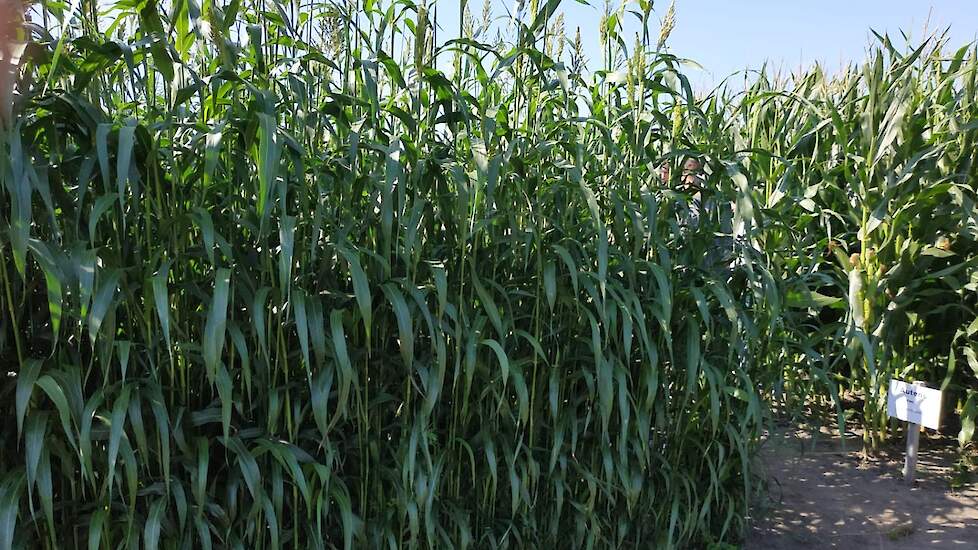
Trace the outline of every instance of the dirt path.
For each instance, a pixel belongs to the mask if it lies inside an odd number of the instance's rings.
[[[802,431],[772,434],[761,452],[761,467],[770,484],[767,502],[757,507],[754,514],[757,518],[745,545],[746,550],[775,550],[801,548],[834,548],[868,550],[937,548],[978,549],[978,488],[974,484],[954,490],[950,486],[956,455],[951,441],[922,436],[917,481],[912,489],[902,479],[902,451],[893,450],[880,460],[862,460],[859,439],[854,436],[848,439],[845,451],[839,439],[824,436],[813,439]]]

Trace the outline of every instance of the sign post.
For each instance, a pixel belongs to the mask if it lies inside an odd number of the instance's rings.
[[[904,471],[904,477],[907,483],[912,485],[914,481],[920,432],[920,424],[909,422],[907,428],[907,441],[905,462]]]
[[[912,485],[914,481],[919,444],[919,438],[921,426],[939,430],[942,395],[942,391],[929,388],[918,382],[912,384],[894,379],[890,381],[887,403],[888,417],[895,418],[908,422],[907,431],[907,445],[904,472],[905,481]]]

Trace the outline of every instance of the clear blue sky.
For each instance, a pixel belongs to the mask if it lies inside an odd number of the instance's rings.
[[[975,39],[978,28],[978,1],[974,0],[744,0],[738,1],[706,0],[677,0],[677,25],[668,45],[673,53],[693,59],[703,65],[706,73],[689,75],[703,85],[720,80],[734,71],[758,67],[766,61],[789,71],[818,62],[833,72],[849,61],[863,61],[872,30],[889,34],[894,40],[900,37],[901,30],[910,35],[912,41],[922,39],[927,25],[928,33],[950,27],[949,46],[956,48]],[[655,7],[665,12],[665,1]]]
[[[830,71],[836,71],[843,64],[864,59],[872,29],[898,40],[901,29],[916,40],[922,37],[929,16],[928,33],[950,27],[949,46],[956,47],[974,40],[978,34],[978,0],[677,0],[676,26],[668,43],[670,52],[697,61],[705,70],[687,69],[695,88],[707,90],[731,73],[748,68],[759,68],[765,61],[788,72],[818,61]],[[571,37],[579,25],[589,58],[598,59],[598,24],[605,0],[590,0],[590,5],[581,5],[573,0],[564,0],[560,9],[565,12],[567,34]],[[440,34],[439,41],[457,32],[458,0],[438,0],[439,22],[445,32]],[[626,15],[626,43],[630,46],[638,29],[637,18]],[[503,16],[513,9],[513,1],[493,0],[495,16]],[[662,17],[669,4],[669,0],[655,0],[653,17]],[[469,0],[470,9],[477,18],[482,8],[482,0]],[[638,10],[636,2],[630,2],[632,8]]]

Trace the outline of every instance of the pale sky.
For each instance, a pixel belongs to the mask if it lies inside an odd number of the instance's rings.
[[[955,49],[975,39],[978,32],[978,0],[739,0],[677,0],[677,24],[669,42],[670,50],[677,55],[695,60],[705,67],[706,73],[690,70],[690,78],[705,86],[721,80],[732,72],[760,66],[766,61],[789,72],[819,62],[830,71],[836,71],[844,64],[863,61],[873,30],[881,34],[888,33],[895,44],[902,43],[901,31],[908,33],[913,44],[923,38],[926,24],[928,34],[950,27],[948,46]],[[657,2],[657,8],[665,11],[666,2]]]
[[[694,60],[704,67],[703,72],[691,67],[686,71],[695,88],[705,92],[731,73],[749,68],[758,68],[766,62],[787,72],[819,62],[830,71],[837,71],[842,64],[862,61],[874,30],[881,34],[889,33],[895,44],[902,44],[901,30],[910,35],[914,43],[923,37],[926,23],[928,34],[950,26],[949,47],[956,48],[974,40],[978,34],[978,0],[677,0],[676,26],[668,42],[669,50],[678,56]],[[605,0],[590,0],[590,5],[582,5],[573,0],[564,0],[559,9],[565,12],[567,34],[571,38],[579,25],[586,52],[594,63],[598,63],[598,26]],[[457,31],[458,0],[438,0],[439,42],[452,38]],[[626,13],[625,42],[631,47],[639,27],[637,18]],[[492,0],[496,17],[504,17],[520,0]],[[655,0],[653,17],[662,18],[669,4],[669,0]],[[468,0],[470,9],[477,18],[480,14],[483,0]],[[637,3],[633,1],[628,8],[638,11]],[[654,40],[658,32],[657,26],[652,31]]]

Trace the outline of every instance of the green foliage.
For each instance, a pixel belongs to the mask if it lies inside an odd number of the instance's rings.
[[[962,410],[961,445],[972,438],[978,408],[976,342],[976,55],[973,47],[946,54],[935,39],[905,54],[882,37],[863,68],[829,79],[817,69],[781,83],[762,73],[743,94],[694,97],[677,58],[649,42],[652,4],[641,3],[643,35],[629,51],[621,35],[624,9],[609,7],[601,23],[603,71],[586,75],[579,45],[563,55],[557,1],[520,5],[504,38],[489,43],[493,20],[463,22],[459,40],[439,41],[434,9],[407,1],[303,5],[278,3],[122,1],[100,16],[98,3],[87,1],[42,13],[57,35],[35,26],[19,77],[12,121],[0,136],[0,362],[9,366],[0,388],[0,550],[12,547],[463,547],[724,547],[739,541],[756,484],[750,463],[770,405],[796,410],[813,403],[859,397],[870,450],[888,437],[882,399],[890,376],[941,381]],[[689,155],[705,163],[692,191],[680,169]]]
[[[485,44],[481,35],[439,44],[428,8],[407,2],[322,5],[301,13],[293,3],[223,3],[121,2],[99,20],[94,2],[81,2],[76,19],[52,10],[46,17],[63,22],[57,39],[37,29],[19,80],[14,122],[3,134],[0,263],[4,296],[0,356],[11,373],[0,382],[0,547],[525,547],[678,546],[739,538],[754,485],[749,463],[763,420],[761,358],[778,328],[780,290],[748,240],[757,228],[746,169],[734,154],[711,151],[707,176],[716,210],[734,212],[742,241],[727,248],[745,267],[728,270],[703,259],[723,227],[721,217],[703,216],[696,232],[676,221],[687,197],[661,188],[654,179],[660,161],[681,162],[682,151],[701,147],[692,134],[668,135],[661,125],[679,103],[692,124],[704,119],[671,55],[643,50],[626,80],[605,72],[591,82],[571,63],[542,52],[556,0],[515,22],[511,43]],[[436,57],[458,54],[457,73],[442,74]],[[605,29],[616,39],[618,18]]]
[[[771,224],[761,244],[772,264],[772,271],[788,283],[789,314],[785,319],[796,335],[784,349],[786,394],[807,397],[824,393],[825,383],[809,378],[811,372],[833,374],[841,390],[864,401],[861,413],[867,450],[873,451],[887,438],[886,389],[891,377],[931,382],[949,391],[951,405],[962,402],[978,387],[978,361],[974,361],[978,272],[975,194],[978,175],[975,152],[978,112],[975,84],[978,60],[974,46],[965,46],[950,54],[942,49],[945,40],[938,36],[907,52],[896,50],[888,37],[881,37],[864,65],[829,79],[818,69],[799,76],[788,85],[761,78],[744,94],[737,106],[739,142],[751,145],[748,164],[766,186],[757,190]],[[965,405],[961,441],[968,440],[976,412]]]

